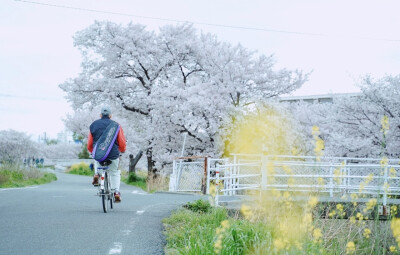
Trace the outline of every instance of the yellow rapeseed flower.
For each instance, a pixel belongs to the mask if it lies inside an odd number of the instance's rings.
[[[319,127],[314,125],[312,128],[312,135],[314,136],[318,136],[320,134]]]
[[[221,222],[221,225],[223,229],[225,229],[229,228],[229,221],[227,220],[225,220]]]
[[[366,185],[367,184],[373,180],[374,175],[372,173],[370,174],[369,174],[365,180]]]
[[[371,230],[369,228],[365,228],[363,234],[363,236],[367,239],[369,239],[371,234]]]
[[[275,247],[277,251],[279,251],[285,248],[285,243],[280,239],[275,239],[273,243],[274,243],[274,247]]]
[[[312,198],[311,196],[308,202],[308,205],[312,208],[314,208],[318,203],[318,198],[316,196],[312,196]]]
[[[317,157],[317,161],[320,161],[319,156],[320,158],[323,154],[322,150],[325,148],[324,143],[324,142],[321,138],[317,137],[315,140],[315,146],[314,150],[315,154]]]
[[[216,242],[214,244],[214,252],[217,254],[219,254],[222,248],[222,239],[220,238],[218,238]]]
[[[285,199],[289,199],[290,197],[290,193],[287,191],[286,190],[283,194],[283,198]]]
[[[250,207],[246,205],[243,204],[240,210],[240,211],[245,218],[248,219],[252,216],[252,212]]]
[[[384,168],[387,164],[388,166],[388,158],[384,156],[384,158],[383,156],[380,162],[381,167]]]
[[[399,247],[400,245],[400,218],[393,218],[391,222],[391,227],[393,235],[393,236],[398,244]]]
[[[334,210],[332,210],[328,215],[328,217],[334,217],[336,215],[336,211]]]
[[[397,250],[395,246],[391,245],[393,246],[390,246],[389,250],[391,250],[389,251],[393,253],[396,252],[396,250]]]
[[[362,193],[365,188],[365,183],[362,183],[358,186],[360,186],[359,192]]]
[[[212,197],[215,197],[216,193],[216,186],[213,184],[211,184],[209,188],[209,192]]]
[[[292,148],[291,152],[293,156],[297,156],[300,155],[300,150],[296,147],[292,147]]]
[[[304,225],[308,226],[309,225],[312,223],[312,214],[310,213],[306,213],[303,218],[303,221]]]
[[[291,175],[293,175],[293,170],[289,167],[285,165],[283,166],[282,167],[282,168],[286,174]]]
[[[353,254],[355,251],[355,246],[354,242],[351,241],[347,243],[346,248],[346,254]]]
[[[350,219],[350,223],[355,224],[356,222],[356,218],[353,216],[351,216]]]
[[[322,234],[321,229],[317,228],[315,228],[313,232],[313,235],[314,239],[318,241],[322,236]]]
[[[342,180],[341,181],[342,173],[340,167],[339,169],[335,169],[333,173],[334,175],[334,182],[337,184],[341,184]]]
[[[397,206],[393,205],[392,207],[391,205],[391,215],[396,215],[397,213]]]
[[[377,199],[373,198],[369,200],[366,204],[366,208],[363,209],[364,212],[368,212],[368,211],[373,209],[376,205],[377,203]]]
[[[384,115],[381,120],[381,128],[382,126],[381,130],[384,135],[386,135],[388,130],[389,130],[389,120],[388,116]]]
[[[275,197],[280,198],[281,196],[281,192],[278,190],[273,188],[271,191],[272,195]]]
[[[339,216],[344,217],[346,213],[344,212],[344,208],[342,204],[337,204],[336,207],[336,209],[339,211],[337,212]]]
[[[393,178],[397,176],[397,172],[395,168],[391,167],[393,168],[390,168],[389,172],[389,176]]]
[[[315,151],[318,152],[322,151],[324,148],[324,140],[320,139],[322,138],[317,138],[316,141],[316,146]]]

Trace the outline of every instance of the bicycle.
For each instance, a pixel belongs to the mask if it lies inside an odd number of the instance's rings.
[[[108,166],[112,163],[110,159],[100,163],[101,167],[97,167],[98,170],[102,170],[101,172],[100,181],[99,190],[97,195],[101,197],[102,199],[102,203],[104,214],[105,212],[106,214],[109,209],[109,208],[113,209],[113,203],[115,199],[114,197],[114,193],[111,188],[111,177],[109,174],[109,168]]]

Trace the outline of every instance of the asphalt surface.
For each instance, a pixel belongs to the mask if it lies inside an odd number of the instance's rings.
[[[80,176],[57,173],[58,181],[43,185],[16,189],[0,189],[0,254],[38,254],[42,255],[69,254],[77,255],[82,254],[164,254],[165,239],[163,233],[162,219],[169,216],[172,210],[189,201],[200,198],[193,195],[162,193],[148,194],[138,188],[121,183],[121,194],[122,202],[113,206],[115,207],[105,214],[102,209],[101,198],[96,196],[97,188],[91,185],[91,177]]]

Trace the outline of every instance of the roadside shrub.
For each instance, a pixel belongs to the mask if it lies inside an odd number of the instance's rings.
[[[198,199],[200,200],[193,201],[195,202],[190,202],[183,206],[185,208],[194,212],[203,213],[208,213],[211,208],[211,206],[209,202],[210,201],[204,200]]]
[[[75,164],[71,166],[71,167],[68,171],[69,174],[83,175],[88,176],[92,176],[93,174],[93,173],[88,165],[84,163],[78,163],[80,164]]]
[[[0,169],[0,188],[6,188],[23,187],[32,185],[36,185],[48,183],[57,180],[56,174],[52,173],[45,173],[38,170],[30,170],[20,169],[6,170]]]
[[[129,173],[129,174],[126,178],[126,173],[124,178],[123,176],[121,180],[127,184],[135,186],[140,188],[145,191],[147,190],[147,188],[146,177],[144,177],[140,176],[135,173]]]
[[[139,176],[135,173],[130,173],[128,177],[128,182],[146,182],[146,178],[141,177]]]
[[[1,172],[0,173],[0,184],[1,186],[4,182],[5,183],[9,181],[9,175],[8,177],[5,173]]]

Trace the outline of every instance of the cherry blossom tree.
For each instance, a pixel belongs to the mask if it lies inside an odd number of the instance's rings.
[[[11,130],[4,130],[0,131],[0,161],[15,164],[13,163],[18,163],[22,162],[23,158],[30,157],[36,155],[37,150],[34,143],[27,134],[9,129]]]
[[[380,79],[374,79],[368,75],[361,80],[359,84],[361,91],[359,95],[352,95],[335,98],[333,103],[312,104],[306,103],[301,103],[291,106],[295,116],[302,124],[304,130],[310,130],[313,125],[319,126],[321,131],[321,136],[325,141],[325,155],[334,156],[367,157],[380,157],[384,156],[389,157],[396,158],[400,156],[399,146],[400,130],[400,102],[399,98],[400,90],[400,75],[394,76],[386,76]]]
[[[128,142],[146,152],[149,173],[161,168],[174,157],[178,155],[182,144],[182,134],[187,133],[187,146],[185,151],[187,155],[206,155],[217,156],[221,154],[223,143],[221,134],[228,128],[238,111],[242,111],[244,107],[258,100],[263,100],[293,91],[301,86],[308,77],[300,71],[274,70],[274,60],[272,56],[258,55],[240,45],[234,46],[217,40],[216,36],[209,34],[201,34],[189,24],[163,26],[158,33],[147,31],[144,26],[136,24],[120,25],[109,22],[97,22],[75,35],[75,45],[82,51],[83,59],[82,65],[83,71],[79,76],[60,85],[75,110],[92,109],[104,104],[110,105],[114,109],[115,115],[127,122]]]

